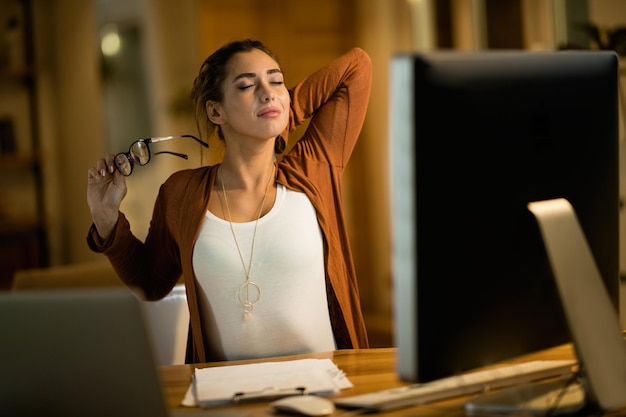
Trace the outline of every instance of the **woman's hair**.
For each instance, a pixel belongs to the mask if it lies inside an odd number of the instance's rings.
[[[191,96],[194,106],[194,111],[198,128],[202,133],[202,127],[206,127],[206,132],[210,134],[216,126],[207,118],[205,107],[207,101],[221,102],[223,98],[223,83],[227,75],[227,66],[230,60],[236,53],[247,52],[257,49],[265,53],[277,62],[278,61],[272,52],[260,41],[249,39],[235,41],[225,45],[218,49],[205,60],[201,66],[198,75],[194,81]],[[223,139],[221,130],[218,125],[218,136]]]

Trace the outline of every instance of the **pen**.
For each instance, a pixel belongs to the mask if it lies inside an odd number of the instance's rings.
[[[304,387],[288,388],[271,387],[267,387],[260,390],[247,392],[239,392],[234,394],[232,400],[234,404],[245,402],[260,400],[274,400],[288,396],[299,395],[306,395],[308,390]]]

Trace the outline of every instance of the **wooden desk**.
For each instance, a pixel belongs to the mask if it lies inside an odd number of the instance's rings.
[[[194,368],[240,364],[257,362],[289,360],[307,358],[328,358],[333,360],[339,368],[343,370],[354,385],[354,388],[344,390],[335,397],[357,395],[407,385],[409,384],[399,380],[395,370],[396,356],[396,348],[383,348],[381,349],[345,350],[317,354],[292,356],[268,359],[260,361],[247,361],[225,362],[206,364],[182,365],[161,367],[161,374],[166,396],[166,400],[170,409],[182,409],[181,402],[189,386],[192,372]],[[413,416],[417,414],[427,416],[465,416],[463,406],[468,397],[462,397],[423,406],[406,408],[386,413],[372,414],[398,417]],[[506,363],[512,363],[536,359],[575,359],[574,352],[570,345],[562,346],[522,357]],[[213,407],[208,410],[214,411],[242,411],[249,416],[275,416],[266,403],[253,403],[243,405],[219,407]],[[347,411],[338,408],[334,415],[339,416]]]

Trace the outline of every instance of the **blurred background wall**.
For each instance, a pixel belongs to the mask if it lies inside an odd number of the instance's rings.
[[[366,319],[374,346],[391,346],[391,278],[388,209],[388,115],[387,89],[389,60],[394,53],[411,50],[448,49],[468,50],[509,48],[516,49],[553,50],[563,46],[589,48],[597,47],[578,25],[587,22],[607,29],[626,25],[626,3],[621,0],[317,0],[313,2],[298,0],[31,0],[33,13],[34,77],[36,81],[36,116],[38,121],[46,247],[45,265],[19,265],[15,267],[58,265],[85,262],[102,258],[90,252],[84,240],[91,221],[85,198],[87,169],[105,154],[125,151],[134,139],[198,132],[186,99],[201,62],[214,50],[228,41],[249,37],[263,40],[278,56],[289,85],[356,45],[367,50],[374,63],[374,77],[368,114],[361,138],[345,176],[345,202]],[[220,161],[220,144],[211,138],[211,150],[205,151],[191,141],[168,142],[163,148],[190,154],[188,162],[165,155],[156,156],[148,167],[139,167],[127,181],[129,191],[122,208],[129,218],[137,236],[143,238],[147,232],[154,202],[160,184],[175,170]],[[0,100],[0,111],[11,104],[6,96]],[[6,192],[0,202],[10,206],[11,198]],[[23,0],[0,0],[8,5]],[[9,175],[0,168],[0,177]]]

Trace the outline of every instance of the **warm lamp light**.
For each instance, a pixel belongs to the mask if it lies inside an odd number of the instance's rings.
[[[103,29],[103,33],[101,37],[101,49],[102,53],[106,56],[113,56],[120,52],[121,45],[121,41],[117,29],[116,25],[109,25]]]

